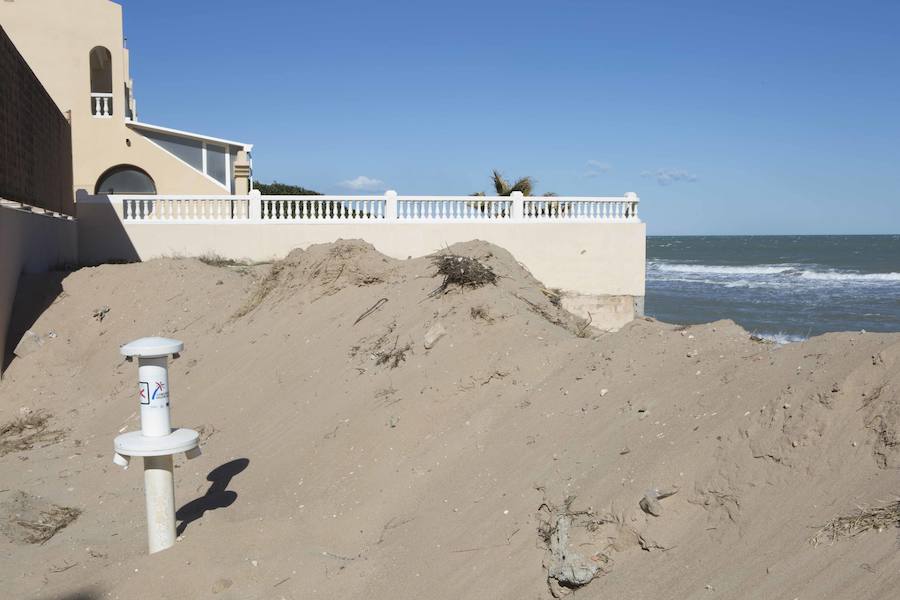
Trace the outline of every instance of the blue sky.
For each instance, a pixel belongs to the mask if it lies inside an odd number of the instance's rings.
[[[397,191],[401,194],[464,194],[487,189],[492,167],[511,177],[533,175],[539,190],[568,195],[614,195],[637,191],[650,234],[899,233],[900,221],[900,3],[892,0],[841,2],[717,2],[545,0],[541,1],[343,2],[123,0],[125,24],[140,119],[144,121],[254,143],[255,178],[298,184],[328,193]]]

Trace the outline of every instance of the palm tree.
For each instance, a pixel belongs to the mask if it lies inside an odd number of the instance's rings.
[[[533,196],[534,180],[529,175],[521,178],[510,184],[497,169],[493,169],[491,177],[497,196],[511,196],[513,192],[520,192],[524,196]],[[568,206],[557,201],[539,201],[530,203],[534,215],[564,214],[568,210]],[[484,212],[487,208],[483,203],[469,204]],[[542,197],[554,197],[558,195],[553,192],[545,192]],[[485,192],[477,192],[470,195],[481,197],[485,196]],[[500,216],[505,216],[505,211],[501,210]]]
[[[495,169],[492,172],[492,181],[495,189],[498,196],[509,196],[514,192],[521,192],[523,196],[531,196],[533,189],[533,181],[531,177],[527,176],[521,178],[515,181],[512,185],[504,178],[500,172]]]

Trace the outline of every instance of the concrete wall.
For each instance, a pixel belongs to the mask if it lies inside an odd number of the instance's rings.
[[[578,314],[608,314],[600,328],[616,328],[642,312],[645,274],[645,227],[644,223],[561,222],[557,223],[487,222],[437,222],[433,223],[373,222],[302,223],[294,222],[225,221],[202,223],[145,222],[135,223],[121,221],[122,207],[102,195],[78,201],[79,233],[79,258],[84,265],[113,260],[144,260],[164,256],[196,256],[212,254],[237,260],[266,261],[283,257],[294,248],[305,248],[312,244],[332,242],[338,239],[362,239],[374,245],[380,252],[398,259],[427,255],[453,243],[478,239],[490,242],[506,249],[547,287],[564,289],[566,306]]]
[[[41,214],[38,210],[33,212],[16,208],[0,200],[0,371],[3,366],[3,358],[7,344],[7,333],[18,282],[21,273],[40,273],[59,266],[77,264],[77,228],[75,220]]]
[[[74,188],[93,193],[98,179],[107,169],[120,164],[130,164],[142,168],[154,179],[158,194],[221,194],[227,192],[213,180],[182,162],[128,126],[125,117],[125,86],[130,84],[128,69],[128,52],[123,46],[122,6],[106,0],[21,0],[16,2],[0,2],[0,23],[63,113],[70,111],[74,162]],[[96,119],[91,113],[89,53],[96,46],[106,47],[111,52],[113,88],[113,117]]]

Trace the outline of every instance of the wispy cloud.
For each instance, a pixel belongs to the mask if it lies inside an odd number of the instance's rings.
[[[339,182],[339,186],[357,191],[382,191],[386,189],[386,184],[381,180],[361,175],[355,178]]]
[[[587,169],[584,176],[590,178],[596,177],[600,175],[608,173],[612,168],[610,164],[599,160],[587,160]]]
[[[697,176],[682,169],[672,168],[663,168],[652,171],[646,170],[641,173],[641,176],[654,179],[656,180],[658,184],[664,186],[679,182],[694,182],[698,180]]]

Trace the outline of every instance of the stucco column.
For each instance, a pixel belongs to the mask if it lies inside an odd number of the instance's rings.
[[[237,152],[233,168],[234,176],[234,195],[247,195],[250,190],[250,178],[251,170],[249,160],[246,151],[241,150]]]

